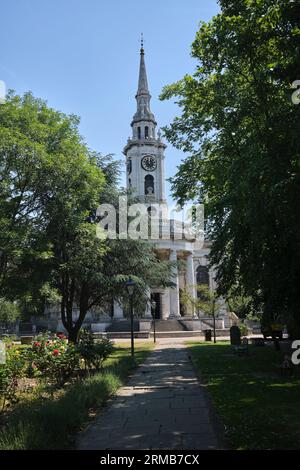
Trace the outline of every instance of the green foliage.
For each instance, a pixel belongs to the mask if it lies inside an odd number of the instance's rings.
[[[94,369],[99,370],[103,364],[103,363],[112,353],[114,349],[113,344],[109,339],[105,338],[95,341],[94,334],[86,330],[80,331],[79,340],[76,349],[80,356],[84,361],[86,369],[96,368]]]
[[[189,154],[172,180],[173,194],[181,202],[191,199],[205,203],[208,233],[212,241],[210,260],[217,268],[218,291],[226,297],[231,288],[238,287],[242,294],[253,299],[254,309],[262,305],[264,316],[271,318],[280,313],[300,325],[300,296],[297,288],[300,278],[300,248],[299,237],[300,215],[300,146],[299,141],[300,107],[292,103],[292,82],[300,78],[299,16],[297,3],[283,0],[242,1],[220,0],[221,12],[207,23],[201,23],[192,47],[192,56],[198,61],[195,73],[164,89],[162,95],[163,100],[175,97],[182,112],[164,132],[169,141]]]
[[[62,334],[52,336],[47,333],[36,337],[33,342],[31,347],[27,349],[26,353],[27,361],[27,375],[40,379],[44,383],[53,385],[55,387],[61,387],[68,381],[73,378],[80,367],[81,360],[84,361],[86,369],[100,369],[105,361],[112,353],[114,349],[111,341],[107,339],[103,339],[95,341],[93,334],[85,330],[80,332],[80,338],[77,345],[71,342]]]
[[[0,185],[0,221],[2,229],[0,237],[0,294],[9,299],[17,299],[23,314],[29,316],[42,314],[46,304],[59,303],[62,321],[70,340],[75,343],[87,312],[94,307],[109,308],[113,298],[126,302],[125,282],[130,276],[136,279],[136,310],[145,311],[148,286],[170,284],[171,267],[169,263],[159,261],[150,245],[141,240],[109,240],[98,238],[96,210],[100,203],[108,202],[117,208],[119,196],[126,194],[118,189],[119,165],[111,156],[102,156],[89,150],[83,141],[78,130],[79,119],[74,116],[67,116],[48,107],[44,101],[35,98],[28,92],[22,98],[11,93],[0,109],[0,165],[2,169]],[[79,316],[74,318],[75,307],[79,307]]]
[[[6,298],[0,298],[0,322],[12,322],[16,320],[20,315],[20,311],[18,305],[15,303],[5,299]]]
[[[14,345],[8,338],[5,342],[6,362],[0,365],[0,410],[3,411],[7,407],[14,404],[18,402],[18,382],[20,378],[24,376],[25,372],[26,358],[24,352]]]
[[[36,377],[45,382],[60,387],[62,386],[73,376],[75,369],[79,367],[79,355],[74,345],[66,340],[62,335],[55,338],[49,338],[49,335],[45,334],[37,337],[32,344],[31,348],[28,352],[30,371],[33,369]]]
[[[216,344],[216,319],[221,311],[223,307],[224,303],[219,297],[217,291],[211,289],[205,284],[200,284],[195,286],[195,288],[198,296],[194,297],[187,289],[182,291],[181,300],[185,305],[192,306],[192,310],[201,311],[207,316],[211,316],[213,320],[213,325],[214,341]]]
[[[248,329],[247,325],[243,322],[240,322],[238,325],[239,330],[240,328],[241,336],[247,336],[249,332]]]
[[[216,291],[210,289],[207,285],[203,284],[195,285],[195,289],[198,295],[195,297],[187,290],[183,290],[181,299],[184,304],[192,304],[196,311],[200,310],[208,316],[217,316],[220,312],[223,307],[223,303],[219,297]]]
[[[149,345],[144,345],[136,348],[135,363],[131,360],[129,347],[117,347],[100,372],[81,381],[70,384],[58,398],[54,399],[37,398],[28,404],[19,405],[10,417],[9,422],[0,429],[0,450],[35,449],[67,449],[74,448],[76,435],[88,421],[90,410],[98,409],[105,405],[108,398],[124,383],[132,369],[143,362],[149,351]]]
[[[254,313],[253,306],[253,302],[251,297],[247,297],[242,295],[239,295],[229,294],[226,299],[227,304],[230,312],[232,312],[236,314],[239,318],[243,319],[247,318],[248,319],[252,319],[257,318]]]
[[[64,242],[62,230],[66,238],[73,233],[81,233],[79,228],[91,211],[97,207],[99,199],[99,191],[104,181],[104,176],[95,159],[84,143],[78,131],[79,120],[75,115],[69,116],[49,108],[45,102],[35,98],[28,92],[22,97],[9,93],[5,103],[0,106],[0,160],[1,170],[0,193],[0,220],[2,229],[0,239],[0,291],[8,298],[19,298],[24,312],[30,315],[42,313],[45,302],[53,299],[52,289],[59,288],[53,281],[53,273],[59,269],[55,256],[58,250],[63,251]],[[54,225],[60,238],[59,246],[50,234]]]

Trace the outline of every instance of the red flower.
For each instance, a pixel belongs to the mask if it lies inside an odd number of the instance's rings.
[[[41,345],[41,343],[39,342],[35,342],[34,345],[36,347],[40,347]]]
[[[59,354],[59,350],[58,349],[54,349],[52,354],[56,356]]]

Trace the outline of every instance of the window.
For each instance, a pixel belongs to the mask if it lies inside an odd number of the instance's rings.
[[[145,196],[146,195],[153,195],[154,193],[154,178],[153,176],[148,174],[148,175],[145,176],[144,185]]]
[[[207,267],[205,266],[198,266],[197,270],[196,271],[196,277],[197,285],[200,286],[209,286],[209,272]],[[206,300],[205,291],[203,292],[200,288],[197,292],[197,298],[202,300]]]
[[[205,266],[200,266],[197,268],[196,275],[197,283],[198,285],[201,284],[209,285],[209,272],[207,267]]]
[[[149,137],[149,130],[148,126],[145,126],[145,139],[148,139]]]
[[[141,139],[141,128],[139,127],[137,128],[138,134],[138,139]]]

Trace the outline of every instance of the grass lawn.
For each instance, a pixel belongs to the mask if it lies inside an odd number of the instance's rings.
[[[229,442],[229,446],[234,449],[300,449],[300,372],[298,368],[294,377],[282,377],[276,366],[282,362],[282,353],[275,351],[273,345],[262,347],[249,346],[249,356],[237,356],[232,350],[228,342],[220,342],[215,345],[213,344],[189,342],[188,345],[194,364],[207,387],[217,413],[225,427],[225,435]]]
[[[74,448],[76,435],[91,418],[105,403],[110,396],[114,394],[119,387],[123,385],[134,366],[130,356],[129,344],[116,344],[114,353],[105,361],[102,371],[82,380],[77,380],[62,389],[52,398],[41,393],[33,393],[6,415],[0,418],[0,450],[14,449],[67,449]],[[141,364],[149,353],[153,343],[143,343],[136,342],[135,349],[136,364]]]

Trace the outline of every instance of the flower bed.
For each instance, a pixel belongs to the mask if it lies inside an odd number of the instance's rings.
[[[4,410],[13,406],[20,399],[20,392],[26,390],[26,380],[34,379],[39,382],[44,386],[51,386],[53,390],[57,388],[63,387],[66,382],[74,380],[83,375],[78,372],[84,367],[85,374],[93,370],[99,370],[104,362],[113,351],[113,345],[110,341],[105,339],[95,342],[93,335],[87,332],[82,332],[82,335],[77,346],[72,343],[62,334],[55,335],[47,334],[39,335],[33,340],[31,345],[24,347],[14,344],[11,340],[6,340],[6,364],[0,364],[0,410]]]
[[[127,379],[133,368],[144,362],[145,358],[154,344],[142,343],[135,346],[135,361],[131,357],[129,344],[124,346],[118,345],[102,366],[100,372],[92,369],[94,373],[90,375],[88,370],[86,375],[82,380],[76,379],[77,375],[62,388],[57,388],[52,395],[47,388],[34,387],[33,393],[28,394],[28,400],[23,400],[7,413],[2,414],[2,421],[0,418],[0,450],[51,449],[68,449],[76,447],[76,438],[77,434],[101,408],[106,402]],[[32,386],[37,379],[30,379],[23,377],[19,382],[30,381]]]

